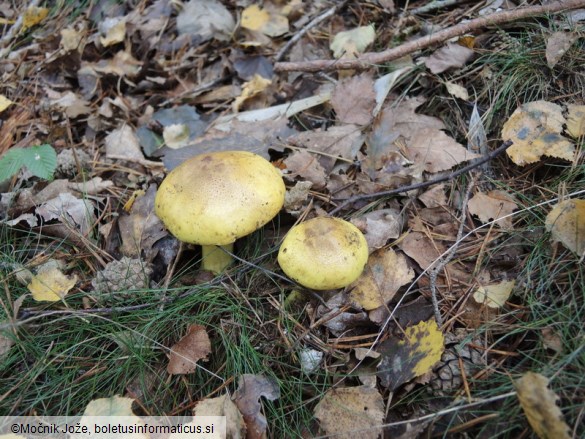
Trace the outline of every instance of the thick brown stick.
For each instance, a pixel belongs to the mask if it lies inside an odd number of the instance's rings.
[[[278,72],[295,71],[316,72],[347,69],[366,69],[372,66],[397,59],[414,52],[462,35],[487,26],[497,25],[533,16],[585,7],[585,0],[559,0],[547,4],[494,13],[484,17],[477,18],[465,23],[458,24],[430,35],[413,40],[396,47],[380,52],[365,53],[356,59],[320,60],[301,62],[279,62],[275,64],[274,70]]]

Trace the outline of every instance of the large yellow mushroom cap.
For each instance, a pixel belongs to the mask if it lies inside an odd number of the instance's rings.
[[[172,234],[181,241],[201,245],[226,245],[260,228],[277,215],[284,203],[285,187],[280,173],[270,162],[255,154],[243,151],[209,152],[189,159],[170,172],[161,184],[155,199],[155,212]]]
[[[285,237],[278,254],[278,261],[283,271],[291,278],[302,285],[315,290],[323,290],[340,288],[349,285],[359,277],[363,270],[368,259],[368,247],[364,236],[353,224],[337,218],[323,217],[317,217],[293,227]]]

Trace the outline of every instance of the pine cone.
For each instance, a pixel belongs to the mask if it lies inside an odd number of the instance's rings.
[[[92,282],[95,291],[103,293],[124,293],[117,296],[127,296],[127,291],[148,288],[150,283],[150,277],[152,274],[152,269],[150,266],[139,259],[132,259],[124,256],[121,260],[109,262],[102,271],[98,272]]]
[[[462,331],[457,334],[446,334],[446,347],[439,363],[434,369],[431,381],[431,388],[438,393],[459,389],[463,383],[463,379],[459,359],[461,358],[466,378],[470,377],[478,370],[476,366],[480,367],[483,363],[481,352],[468,345],[470,344],[462,341],[467,334]],[[480,340],[474,340],[471,344],[481,345]]]

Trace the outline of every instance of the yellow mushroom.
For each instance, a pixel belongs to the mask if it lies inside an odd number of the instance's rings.
[[[278,256],[278,262],[283,271],[292,279],[304,286],[316,290],[325,290],[345,287],[357,279],[362,272],[368,259],[368,247],[364,236],[353,224],[337,218],[325,217],[317,217],[293,227],[288,233],[282,243]]]
[[[155,199],[155,213],[175,237],[183,242],[202,245],[202,268],[217,273],[223,271],[232,261],[232,257],[215,246],[221,246],[232,253],[234,242],[239,238],[247,235],[260,228],[277,215],[284,203],[285,186],[279,171],[268,161],[253,153],[242,151],[226,151],[201,154],[189,159],[170,172],[161,184]]]

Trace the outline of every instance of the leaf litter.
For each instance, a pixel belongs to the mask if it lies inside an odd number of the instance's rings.
[[[153,213],[154,193],[164,174],[190,157],[205,152],[239,149],[259,153],[281,170],[287,184],[287,213],[279,216],[280,231],[270,225],[264,229],[269,242],[277,243],[294,220],[323,215],[348,198],[423,182],[448,173],[488,152],[496,133],[479,116],[474,86],[462,73],[479,55],[480,36],[464,37],[435,50],[412,54],[383,71],[344,71],[334,77],[275,73],[273,55],[314,17],[326,10],[324,2],[236,2],[190,0],[181,4],[158,0],[133,9],[121,4],[109,9],[99,1],[86,16],[69,22],[51,37],[39,31],[54,18],[42,10],[27,16],[24,28],[35,35],[28,52],[15,51],[0,68],[7,79],[0,94],[0,111],[3,117],[1,152],[51,141],[59,152],[69,151],[74,165],[49,184],[23,171],[3,186],[1,221],[22,231],[36,230],[77,246],[71,254],[82,255],[88,273],[63,268],[37,269],[27,283],[34,299],[52,308],[127,305],[138,299],[132,291],[161,285],[161,278],[179,268],[179,285],[197,285],[183,269],[185,255],[194,256],[192,247],[181,250]],[[325,292],[320,303],[309,298],[294,324],[308,332],[283,334],[289,355],[298,347],[306,376],[319,376],[323,369],[342,376],[355,365],[364,386],[344,379],[331,390],[319,389],[314,415],[323,433],[353,438],[351,431],[360,430],[368,437],[378,437],[387,419],[389,401],[383,387],[405,395],[417,386],[443,389],[432,370],[444,370],[445,336],[462,326],[471,330],[503,313],[504,302],[521,300],[510,280],[517,270],[494,262],[478,271],[481,240],[500,242],[519,225],[509,217],[524,206],[513,194],[481,182],[468,203],[467,229],[495,221],[489,237],[480,234],[461,240],[458,258],[448,264],[436,279],[444,310],[456,303],[462,320],[440,329],[433,320],[428,278],[416,276],[433,267],[458,239],[462,193],[456,184],[444,183],[389,199],[358,200],[341,211],[366,235],[371,257],[361,278],[344,291]],[[500,137],[514,142],[507,154],[514,165],[523,166],[555,158],[577,163],[579,138],[583,136],[583,104],[577,101],[523,102],[503,126]],[[390,32],[370,11],[363,16],[371,25],[339,13],[297,40],[288,53],[291,61],[353,58],[419,31],[420,21],[401,18]],[[265,437],[274,423],[263,406],[262,396],[278,405],[282,387],[264,376],[240,374],[236,395],[211,398],[197,392],[194,413],[226,415],[232,436]],[[211,345],[222,340],[210,328],[189,322],[177,344],[168,343],[168,374],[198,376],[198,361],[214,362]],[[552,209],[543,225],[552,238],[579,256],[583,254],[580,200],[565,200]],[[563,66],[576,40],[575,33],[561,31],[546,36],[546,61],[552,70]],[[438,99],[474,102],[469,132],[455,127],[450,112],[435,111]],[[25,65],[40,84],[31,101],[16,91]],[[98,402],[108,410],[132,413],[127,398],[116,397]],[[276,341],[270,348],[254,346],[268,357],[285,349]],[[279,314],[258,331],[272,331],[287,316]],[[83,305],[67,296],[75,286],[84,298]],[[275,317],[274,309],[259,309],[258,318]],[[393,2],[377,2],[385,12],[398,8]],[[359,343],[373,333],[380,336],[374,343]],[[493,250],[496,257],[507,258],[506,250]],[[35,57],[45,63],[36,74]],[[105,284],[113,278],[118,279],[114,290]],[[318,434],[317,426],[307,427],[307,434]],[[467,120],[457,120],[458,126],[467,127]],[[272,295],[264,285],[260,294]],[[275,374],[287,375],[274,365]],[[424,27],[436,24],[425,18]]]

